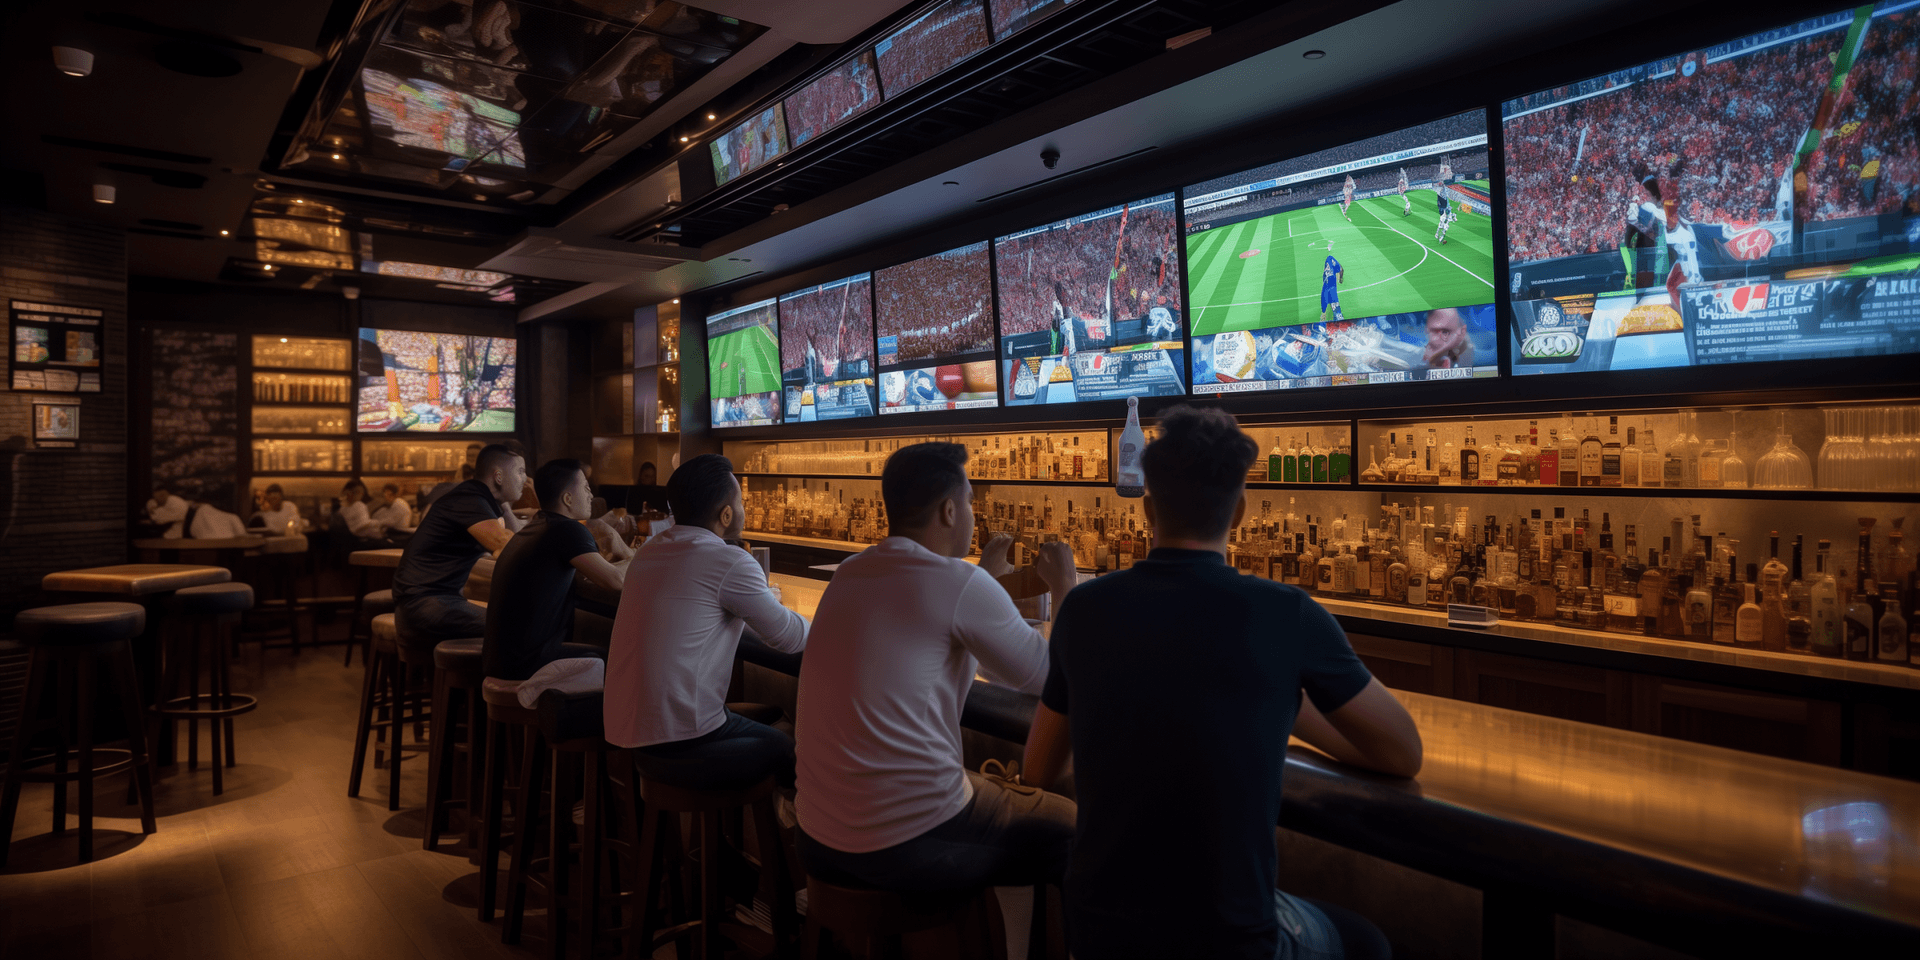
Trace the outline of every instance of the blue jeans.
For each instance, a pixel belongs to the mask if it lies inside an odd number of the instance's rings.
[[[1274,893],[1276,913],[1279,923],[1279,941],[1274,960],[1339,960],[1345,956],[1341,937],[1328,915],[1312,902],[1276,889]]]
[[[919,836],[876,852],[850,853],[834,849],[800,832],[796,839],[800,858],[810,874],[827,882],[848,886],[867,886],[908,893],[965,890],[986,886],[1028,886],[1043,882],[1059,885],[1064,879],[1077,811],[1072,800],[1030,787],[1013,787],[970,771],[965,774],[974,787],[974,797],[961,812]]]
[[[790,787],[794,783],[795,759],[793,738],[780,730],[734,711],[733,707],[748,708],[748,704],[730,704],[724,725],[700,737],[632,749],[632,757],[644,778],[689,789],[712,790],[746,788],[772,774],[781,787]]]

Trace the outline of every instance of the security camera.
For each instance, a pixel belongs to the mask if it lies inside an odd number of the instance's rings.
[[[1045,167],[1049,169],[1056,168],[1060,159],[1060,152],[1055,147],[1045,147],[1040,154],[1040,158]]]

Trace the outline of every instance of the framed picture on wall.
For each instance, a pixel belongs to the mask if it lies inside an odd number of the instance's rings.
[[[53,403],[35,402],[33,406],[33,434],[36,448],[76,448],[80,435],[79,429],[80,405],[76,403]]]
[[[13,390],[77,393],[100,393],[104,353],[104,312],[93,308],[19,300],[9,300],[9,343],[10,385]]]

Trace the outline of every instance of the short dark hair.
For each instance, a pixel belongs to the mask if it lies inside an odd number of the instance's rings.
[[[504,468],[510,459],[517,458],[524,459],[524,455],[503,443],[493,443],[483,447],[477,457],[474,466],[474,474],[476,478],[484,478],[494,470]]]
[[[342,493],[358,488],[364,497],[367,493],[367,489],[365,484],[360,478],[351,478],[342,487]]]
[[[1179,405],[1164,413],[1158,423],[1159,437],[1148,445],[1141,458],[1147,489],[1153,497],[1158,531],[1178,537],[1211,538],[1223,535],[1232,524],[1235,511],[1239,508],[1248,471],[1258,454],[1257,444],[1239,428],[1233,417],[1222,410]]]
[[[577,475],[583,471],[581,460],[568,458],[556,458],[540,466],[533,479],[536,496],[542,509],[553,510],[559,506],[560,498],[567,493]]]
[[[275,482],[267,486],[263,492],[266,493],[281,493],[284,497],[284,492],[281,486]]]
[[[395,483],[390,482],[383,485],[382,489],[382,493],[390,491],[396,494],[399,494],[400,490],[399,486]]]
[[[715,454],[704,454],[692,458],[675,469],[666,483],[666,497],[676,522],[705,526],[714,521],[720,508],[731,502],[733,466],[728,458]]]
[[[917,529],[930,521],[937,505],[960,489],[967,481],[966,467],[968,452],[964,445],[947,442],[924,442],[903,447],[889,456],[883,469],[881,488],[890,528],[897,530]]]

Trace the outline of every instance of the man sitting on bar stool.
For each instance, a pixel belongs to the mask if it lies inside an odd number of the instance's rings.
[[[745,512],[741,488],[726,457],[710,454],[693,457],[674,472],[666,489],[679,523],[644,543],[630,563],[617,614],[608,659],[605,700],[606,740],[629,749],[644,778],[699,791],[744,788],[772,775],[783,788],[793,784],[794,742],[788,734],[769,725],[777,716],[746,717],[729,710],[725,699],[742,630],[750,625],[762,642],[782,652],[800,652],[807,644],[808,624],[803,616],[782,606],[778,594],[753,556],[735,544],[744,528]]]
[[[486,677],[524,681],[545,665],[563,657],[585,655],[586,649],[571,643],[575,618],[575,581],[577,572],[609,590],[620,591],[623,582],[619,571],[599,554],[593,537],[582,523],[592,499],[580,461],[573,459],[555,459],[540,467],[532,481],[542,507],[508,542],[495,564],[482,651]]]
[[[829,883],[904,892],[941,892],[1062,881],[1074,825],[1074,805],[1066,798],[964,770],[959,716],[976,674],[1026,693],[1039,693],[1048,674],[1047,643],[988,571],[965,561],[974,527],[964,445],[922,442],[893,452],[882,471],[881,490],[890,524],[889,537],[842,563],[820,600],[798,691],[798,846],[809,875]],[[1043,545],[1036,565],[1058,604],[1075,582],[1074,558],[1064,542]]]
[[[404,642],[419,644],[485,636],[486,611],[466,599],[461,592],[476,561],[489,554],[497,556],[524,523],[504,505],[517,497],[528,483],[524,457],[504,444],[489,444],[480,452],[476,478],[459,484],[438,500],[409,540],[393,575],[396,626]]]
[[[1079,825],[1064,891],[1069,949],[1080,960],[1124,958],[1371,958],[1391,955],[1382,934],[1357,913],[1278,891],[1275,843],[1289,732],[1342,762],[1406,778],[1419,772],[1422,741],[1408,713],[1360,662],[1333,616],[1297,587],[1241,574],[1226,563],[1227,537],[1245,512],[1244,480],[1259,450],[1225,412],[1181,407],[1161,417],[1160,436],[1145,450],[1146,514],[1156,542],[1144,561],[1076,588],[1061,607],[1051,637],[1051,669],[1026,747],[1023,772],[1029,783],[1045,788],[1060,776],[1072,747]],[[1142,758],[1176,758],[1177,773],[1143,774]]]
[[[173,493],[165,485],[156,485],[152,497],[144,507],[148,517],[154,524],[166,527],[162,537],[169,539],[225,539],[247,536],[246,525],[238,516],[203,502],[189,501]]]

